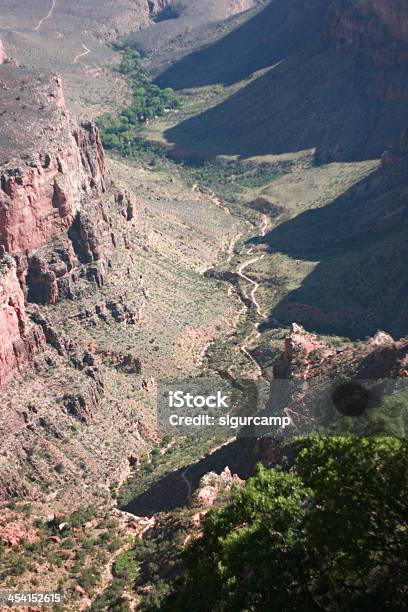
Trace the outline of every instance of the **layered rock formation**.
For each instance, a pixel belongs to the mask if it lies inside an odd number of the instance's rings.
[[[31,496],[35,501],[42,496],[45,482],[60,480],[69,503],[73,502],[70,486],[82,488],[83,472],[89,477],[89,488],[100,489],[121,478],[129,455],[138,454],[145,445],[139,433],[139,422],[134,413],[115,399],[110,390],[111,379],[117,377],[132,386],[142,367],[141,360],[128,347],[112,359],[104,358],[115,343],[114,334],[121,336],[121,325],[136,325],[139,320],[138,306],[146,302],[138,285],[139,272],[133,269],[134,260],[130,253],[139,237],[135,221],[137,207],[132,194],[116,187],[106,170],[104,153],[95,124],[85,120],[76,122],[66,110],[61,82],[59,77],[30,72],[7,62],[0,66],[0,100],[2,128],[0,135],[0,434],[2,441],[0,456],[0,499]],[[134,288],[129,299],[120,282],[120,276],[134,272]],[[107,315],[102,319],[95,315],[99,301],[107,305]],[[61,445],[74,429],[81,431],[68,448]],[[78,323],[84,316],[89,333],[78,332]],[[62,464],[66,472],[53,471],[52,466]],[[140,393],[145,399],[148,394],[139,380]],[[30,477],[22,469],[32,465]],[[80,491],[78,503],[88,494]],[[92,339],[94,327],[100,328]],[[103,285],[104,294],[97,296]]]
[[[34,358],[36,352],[41,349],[45,342],[42,330],[30,324],[25,310],[24,297],[17,278],[16,265],[12,257],[5,255],[0,260],[0,386],[4,385],[11,377],[15,370],[19,369]]]
[[[61,81],[58,77],[37,78],[24,70],[3,66],[1,73],[2,87],[0,91],[0,106],[6,110],[2,115],[3,128],[1,138],[0,244],[11,254],[29,251],[43,245],[54,236],[69,228],[86,197],[102,194],[105,190],[105,171],[104,154],[96,127],[92,123],[84,121],[78,127],[65,110],[64,99]],[[24,130],[21,129],[21,116],[24,116]]]
[[[110,245],[114,249],[115,238],[105,205],[109,200],[122,211],[124,225],[135,217],[135,205],[131,194],[113,188],[105,167],[105,156],[97,128],[92,122],[84,120],[77,124],[66,110],[61,80],[58,76],[36,74],[9,64],[0,66],[0,105],[2,109],[2,130],[0,136],[0,252],[2,264],[1,291],[2,322],[0,338],[0,386],[8,381],[15,369],[32,360],[35,350],[41,346],[43,336],[40,328],[30,328],[25,310],[25,301],[40,304],[55,304],[58,300],[73,297],[73,285],[82,278],[99,287],[104,283],[105,261],[109,256],[109,249],[104,253],[101,242],[103,232],[111,236]]]

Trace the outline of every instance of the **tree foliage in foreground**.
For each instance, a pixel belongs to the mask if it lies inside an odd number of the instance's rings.
[[[223,510],[210,512],[205,524],[203,537],[195,541],[184,553],[186,572],[173,594],[160,606],[160,610],[229,612],[246,611],[311,612],[317,610],[354,611],[407,610],[408,600],[408,463],[407,442],[389,438],[311,438],[303,441],[293,471],[285,473],[260,467],[257,476],[249,480],[245,489],[238,493],[233,503]]]

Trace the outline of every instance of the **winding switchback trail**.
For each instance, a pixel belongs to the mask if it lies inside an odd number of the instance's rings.
[[[89,54],[90,53],[90,49],[84,44],[82,44],[82,46],[84,50],[84,52],[77,54],[72,62],[76,64],[80,58],[85,56]]]
[[[243,273],[243,270],[252,264],[263,259],[264,255],[256,257],[241,265],[238,270],[238,275],[243,279],[253,285],[253,288],[250,295],[251,300],[255,306],[258,314],[260,317],[265,318],[265,316],[262,311],[259,303],[256,298],[256,293],[259,287],[259,283],[253,280],[249,277]]]
[[[263,259],[265,255],[261,254],[241,264],[237,271],[238,276],[248,283],[252,284],[252,290],[249,296],[244,295],[253,303],[260,318],[265,319],[268,317],[262,311],[261,307],[256,297],[260,284],[252,279],[244,273],[245,269],[252,264]],[[240,349],[243,354],[251,361],[255,368],[257,377],[262,377],[262,370],[261,366],[248,350],[248,346],[262,335],[258,332],[258,324],[254,323],[255,329],[245,340]],[[235,245],[243,235],[241,231],[233,237],[230,242],[227,253],[228,253],[227,262],[230,263],[234,255]],[[223,204],[213,191],[210,190],[211,202],[231,216],[232,213],[229,208]],[[260,236],[265,237],[267,230],[269,221],[267,215],[262,213],[262,223],[260,227]],[[234,322],[235,328],[238,324],[239,320],[248,308],[244,303],[243,309],[238,313]],[[253,246],[245,253],[250,256],[253,251]],[[229,297],[232,293],[233,289],[231,285],[228,291]],[[228,370],[228,373],[231,374],[232,365]],[[193,187],[199,188],[197,185]],[[248,221],[245,222],[250,225]]]
[[[238,275],[243,279],[253,285],[253,288],[250,295],[251,300],[255,306],[258,314],[261,318],[266,318],[265,314],[262,311],[259,303],[256,298],[256,293],[260,285],[260,284],[252,279],[248,276],[243,273],[246,268],[252,264],[263,259],[265,255],[264,254],[257,256],[242,264],[238,269]],[[266,214],[262,214],[262,220],[263,218],[260,235],[262,237],[265,237],[268,225],[268,218]],[[247,255],[251,255],[254,248],[250,248],[247,252]]]
[[[189,466],[182,472],[181,477],[187,488],[187,494],[186,498],[187,500],[187,504],[190,504],[192,496],[192,487],[191,482],[187,479],[187,474],[191,466]]]
[[[260,285],[260,284],[242,272],[250,265],[264,258],[264,254],[253,258],[241,265],[238,270],[238,275],[243,279],[253,285],[253,288],[250,294],[250,300],[255,305],[257,313],[261,318],[265,319],[266,315],[262,311],[259,303],[256,298],[256,293]],[[240,349],[243,354],[252,362],[256,370],[258,377],[262,377],[262,367],[249,351],[248,346],[261,336],[257,329],[257,323],[255,323],[255,331],[246,338]],[[260,234],[263,238],[266,234],[268,223],[268,218],[265,213],[261,216],[263,220]],[[247,252],[248,255],[252,254],[253,249],[251,247]]]
[[[52,4],[48,12],[45,17],[42,18],[38,23],[34,30],[35,31],[41,30],[40,29],[44,22],[48,20],[51,17],[56,6],[56,0],[52,0]]]

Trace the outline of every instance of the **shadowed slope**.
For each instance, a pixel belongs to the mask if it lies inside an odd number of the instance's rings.
[[[158,77],[157,82],[164,86],[172,85],[175,89],[200,86],[218,83],[231,84],[248,76],[255,71],[277,63],[302,49],[306,43],[322,31],[327,3],[323,0],[310,0],[306,3],[302,0],[293,0],[282,2],[282,0],[273,0],[267,7],[217,42],[187,56],[164,72]]]
[[[271,313],[271,320],[276,318],[284,323],[290,323],[295,320],[308,328],[323,333],[333,333],[355,338],[360,338],[382,329],[399,338],[408,332],[408,280],[406,272],[406,262],[408,258],[408,247],[406,238],[408,229],[408,155],[394,155],[391,164],[381,167],[326,207],[308,211],[280,225],[260,241],[266,242],[271,252],[281,252],[293,258],[319,262],[300,287],[285,297]]]
[[[297,29],[293,28],[292,9],[304,6],[300,1],[291,3],[276,0],[252,20],[202,53],[207,54],[208,74],[213,68],[209,57],[213,54],[221,66],[215,73],[227,82],[247,75],[249,70],[278,63],[267,72],[216,106],[167,131],[166,138],[176,146],[189,150],[200,150],[207,155],[239,155],[243,157],[270,154],[279,154],[316,148],[319,161],[352,161],[379,157],[386,147],[397,139],[401,127],[408,122],[408,41],[395,35],[391,27],[381,14],[368,10],[364,4],[345,1],[348,10],[337,15],[338,0],[323,4],[329,7],[329,12],[319,3],[313,3],[313,28],[307,28],[306,9],[299,10],[299,27],[304,28],[303,36],[297,36]],[[180,82],[177,65],[161,77],[165,83],[173,86],[205,84],[208,80],[201,72],[204,61],[197,54],[179,64],[180,71],[192,72]],[[222,48],[229,49],[229,39],[239,50],[236,63]],[[284,18],[279,27],[274,29],[272,16],[279,11]],[[261,34],[252,37],[247,34],[259,26]],[[265,27],[269,32],[266,44],[261,41]],[[252,41],[247,49],[248,38]]]

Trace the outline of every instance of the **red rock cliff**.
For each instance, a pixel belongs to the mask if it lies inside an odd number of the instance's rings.
[[[85,198],[91,194],[100,195],[105,189],[105,167],[104,154],[97,129],[93,123],[84,121],[78,127],[66,111],[61,82],[58,77],[33,76],[24,70],[5,65],[0,68],[0,75],[3,86],[0,91],[0,106],[6,110],[2,117],[4,127],[0,140],[1,147],[0,170],[0,244],[11,254],[32,250],[43,245],[54,236],[69,229]]]
[[[35,301],[52,303],[58,299],[58,274],[62,275],[77,262],[67,233],[78,220],[85,205],[105,192],[106,172],[104,154],[97,128],[90,121],[82,121],[79,126],[66,111],[61,82],[58,77],[33,74],[8,63],[0,65],[0,106],[2,110],[2,129],[0,133],[0,386],[9,380],[15,370],[32,361],[37,350],[41,349],[44,339],[41,328],[30,324],[26,315],[23,290],[32,293]],[[66,270],[59,271],[59,259],[54,254],[50,241],[58,239],[59,252],[67,253]],[[49,270],[39,257],[40,247],[50,250],[56,270]],[[89,223],[88,235],[93,226]]]
[[[0,386],[6,383],[11,377],[16,369],[20,369],[23,365],[32,360],[34,355],[42,346],[44,342],[44,337],[40,328],[31,326],[26,315],[23,293],[19,284],[16,273],[16,267],[14,259],[5,254],[0,260],[0,380]]]

